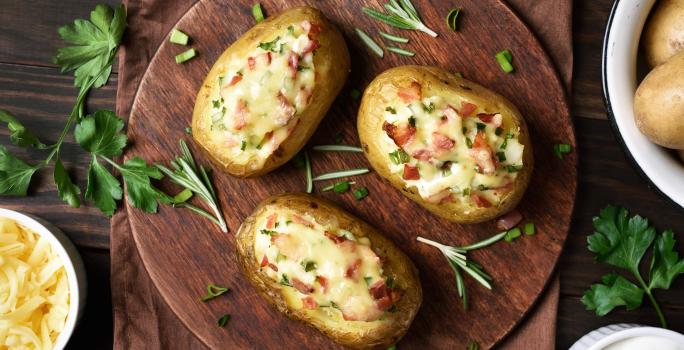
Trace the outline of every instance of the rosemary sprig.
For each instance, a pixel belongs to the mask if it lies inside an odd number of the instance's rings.
[[[382,48],[366,33],[362,30],[358,28],[355,28],[355,30],[360,39],[361,39],[371,51],[381,58],[384,57],[384,52]]]
[[[307,186],[306,191],[308,193],[312,193],[313,189],[312,169],[310,160],[308,152],[305,152],[304,155],[306,171],[306,182]]]
[[[363,149],[359,147],[355,146],[345,145],[318,145],[313,147],[313,150],[318,151],[342,152],[355,152],[362,153]]]
[[[312,181],[316,181],[329,180],[344,177],[359,175],[365,174],[369,172],[369,169],[365,168],[358,168],[360,169],[355,169],[343,170],[319,175],[313,178]]]
[[[464,309],[468,309],[468,302],[467,293],[463,279],[462,271],[466,273],[472,277],[486,288],[492,290],[491,280],[491,276],[486,273],[481,266],[471,260],[467,259],[466,255],[468,251],[479,249],[490,245],[501,240],[506,236],[507,232],[501,232],[491,237],[479,242],[467,246],[459,247],[455,247],[442,244],[419,236],[417,240],[422,243],[430,245],[439,249],[448,261],[449,265],[454,273],[458,295],[463,301]]]
[[[417,11],[410,0],[390,0],[388,3],[384,4],[385,9],[390,13],[384,13],[367,7],[363,7],[362,10],[366,15],[395,27],[408,30],[418,30],[424,32],[433,37],[437,37],[438,34],[426,26],[422,21]]]
[[[207,218],[219,226],[223,232],[228,232],[227,225],[220,209],[216,194],[207,172],[205,168],[201,166],[198,167],[189,149],[184,141],[179,140],[181,155],[171,161],[172,170],[160,164],[155,164],[156,167],[169,178],[172,182],[185,188],[191,191],[202,199],[213,210],[213,215],[205,210],[186,202],[175,202],[169,203],[176,207],[186,208]]]

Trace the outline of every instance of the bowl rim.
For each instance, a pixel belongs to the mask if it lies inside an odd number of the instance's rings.
[[[60,229],[55,226],[36,217],[15,211],[10,209],[0,208],[0,218],[6,218],[14,221],[41,236],[47,238],[52,248],[56,251],[64,266],[69,286],[69,309],[63,330],[57,337],[53,345],[53,349],[61,349],[65,348],[75,328],[82,310],[81,296],[85,296],[85,285],[85,279],[79,285],[79,274],[77,273],[76,266],[82,267],[83,263],[80,256],[74,245]]]
[[[589,350],[600,350],[619,341],[641,336],[654,336],[672,340],[680,344],[684,344],[684,335],[674,331],[658,327],[642,326],[636,326],[620,330],[605,336],[586,349]]]
[[[677,208],[684,210],[684,204],[680,204],[664,192],[647,174],[640,164],[633,155],[622,134],[617,123],[614,111],[612,106],[608,84],[608,69],[607,65],[608,57],[610,35],[613,28],[613,23],[620,4],[627,1],[615,0],[608,17],[606,24],[602,48],[602,56],[601,60],[602,64],[601,70],[602,80],[603,101],[607,114],[607,118],[617,140],[632,166],[642,178],[646,180],[648,187],[653,190]]]

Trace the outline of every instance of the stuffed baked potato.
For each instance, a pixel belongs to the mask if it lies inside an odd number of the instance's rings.
[[[525,121],[515,106],[503,97],[477,84],[435,67],[417,66],[404,66],[387,70],[373,80],[365,90],[358,115],[357,126],[364,153],[377,173],[410,198],[437,215],[458,223],[474,223],[490,220],[514,208],[520,200],[529,182],[533,167],[532,149]]]
[[[416,268],[407,256],[372,227],[329,202],[306,194],[282,194],[265,199],[242,224],[236,236],[236,243],[239,260],[247,277],[265,299],[290,318],[301,321],[319,330],[340,344],[355,348],[385,348],[397,342],[406,332],[422,302],[422,291]]]
[[[350,67],[349,55],[342,34],[317,10],[310,7],[298,7],[281,13],[256,25],[223,52],[206,77],[198,94],[193,114],[192,129],[193,137],[219,166],[232,175],[242,177],[250,177],[262,175],[282,165],[294,156],[310,137],[345,83]]]

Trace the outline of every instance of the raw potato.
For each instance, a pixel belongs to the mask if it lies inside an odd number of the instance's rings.
[[[364,153],[371,164],[380,176],[386,179],[403,194],[435,214],[458,223],[476,223],[491,220],[513,209],[520,201],[529,183],[533,168],[533,154],[527,127],[525,121],[515,106],[505,98],[477,84],[436,67],[420,66],[404,66],[387,70],[380,75],[366,88],[358,115],[357,126]],[[509,193],[503,195],[499,204],[487,208],[470,205],[464,202],[435,203],[429,202],[422,197],[416,187],[407,188],[401,173],[392,173],[390,169],[391,163],[382,140],[387,137],[383,128],[385,106],[392,101],[388,96],[396,96],[398,89],[409,85],[416,81],[422,86],[422,96],[441,96],[447,101],[452,101],[456,98],[466,99],[492,113],[496,112],[503,115],[504,136],[508,130],[519,129],[519,143],[525,147],[522,157],[523,165],[512,184],[512,188]]]
[[[652,68],[664,63],[670,58],[680,51],[684,49],[684,0],[660,0],[656,3],[655,8],[652,12],[646,25],[642,44],[646,55],[646,59],[648,63]]]
[[[679,53],[666,62],[652,70],[640,84],[635,95],[634,106],[636,123],[641,132],[653,142],[662,146],[675,149],[684,149],[684,51]]]
[[[261,295],[281,312],[292,319],[300,321],[319,330],[338,343],[354,348],[380,348],[385,349],[394,344],[405,334],[422,302],[422,291],[416,268],[410,259],[396,246],[372,227],[328,201],[305,194],[279,194],[264,200],[242,224],[236,236],[238,258],[247,277]],[[357,238],[366,237],[370,240],[372,249],[384,260],[382,266],[385,276],[393,276],[395,283],[404,293],[396,304],[396,312],[386,313],[385,317],[373,322],[336,320],[329,318],[318,317],[304,309],[295,309],[287,304],[285,287],[261,272],[254,246],[257,222],[270,209],[288,208],[298,213],[311,215],[317,222],[326,225],[333,225],[351,232]]]
[[[255,177],[265,174],[287,162],[301,149],[313,133],[344,85],[350,70],[350,60],[348,51],[343,37],[336,27],[318,10],[306,6],[291,9],[271,17],[256,25],[225,50],[209,72],[198,94],[193,114],[192,130],[193,136],[215,163],[232,175],[240,177]],[[314,52],[313,59],[315,74],[313,91],[308,103],[304,109],[295,113],[299,118],[299,124],[295,124],[289,136],[261,163],[253,159],[237,161],[235,157],[231,156],[227,148],[210,142],[211,134],[207,119],[212,117],[212,100],[217,91],[218,77],[226,74],[231,61],[241,59],[247,61],[248,57],[260,43],[272,41],[275,37],[287,35],[289,26],[301,24],[305,20],[323,27],[317,38],[320,45]],[[272,109],[279,108],[273,104]]]

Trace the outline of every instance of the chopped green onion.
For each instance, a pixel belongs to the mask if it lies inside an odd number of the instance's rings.
[[[213,284],[209,284],[207,287],[207,292],[209,293],[205,296],[200,299],[205,302],[213,299],[226,293],[230,291],[230,289]]]
[[[459,78],[463,78],[463,74],[460,72],[455,72],[454,75]]]
[[[362,187],[355,189],[353,192],[354,197],[358,200],[360,201],[361,200],[368,196],[369,192],[367,188],[365,187]]]
[[[347,181],[343,181],[341,182],[335,183],[333,186],[333,188],[335,192],[340,194],[344,193],[348,191],[350,187],[350,183]]]
[[[260,3],[256,3],[252,8],[252,14],[256,22],[258,23],[264,20],[264,16]]]
[[[188,35],[179,30],[174,28],[171,33],[169,41],[172,43],[182,45],[184,46],[188,44],[189,39]]]
[[[504,72],[509,73],[513,72],[514,68],[511,63],[512,61],[512,56],[509,50],[503,50],[495,55],[495,57],[501,68]]]
[[[555,154],[559,159],[563,159],[563,155],[571,153],[572,149],[572,146],[568,144],[555,144],[553,149]]]
[[[389,153],[389,156],[392,163],[396,165],[407,163],[411,160],[408,154],[402,149],[397,149],[396,151]]]
[[[359,147],[346,145],[318,145],[313,147],[313,150],[317,151],[330,152],[353,152],[362,153],[363,149]]]
[[[364,168],[360,168],[358,169],[352,169],[333,172],[320,175],[312,179],[312,181],[318,181],[334,179],[343,177],[360,175],[368,173],[370,169]]]
[[[468,346],[467,350],[479,350],[479,343],[476,342],[471,340],[468,345]]]
[[[395,350],[397,349],[396,345],[393,345],[388,348],[386,349],[389,350]]]
[[[346,185],[347,190],[351,184],[352,185],[357,183],[354,181],[343,181],[332,184],[321,189],[322,192],[326,192],[332,190],[334,190],[339,193],[343,193],[347,191],[345,190],[341,192],[338,192],[338,187],[340,190]]]
[[[367,34],[359,28],[355,28],[357,34],[361,39],[369,48],[374,53],[380,57],[384,57],[384,52],[382,48]]]
[[[390,25],[401,29],[414,30],[419,30],[433,37],[437,37],[439,35],[423,24],[417,11],[410,0],[389,0],[391,1],[383,6],[389,11],[389,13],[385,13],[366,7],[361,8],[363,12],[370,17]]]
[[[217,323],[219,327],[225,327],[229,319],[230,319],[230,315],[229,314],[225,314],[220,318],[219,319]]]
[[[529,236],[534,235],[536,232],[534,223],[533,223],[530,222],[525,224],[524,229],[525,234]]]
[[[408,43],[410,39],[392,35],[381,31],[379,31],[379,34],[383,37],[391,41],[402,43]]]
[[[177,194],[173,197],[172,202],[173,204],[182,203],[186,202],[188,200],[193,196],[193,192],[189,189],[187,188]]]
[[[352,89],[350,92],[350,97],[351,95],[352,99],[357,100],[361,97],[361,92],[357,89]]]
[[[387,48],[388,51],[402,55],[411,57],[415,55],[416,54],[412,52],[407,50],[396,47],[391,46]]]
[[[446,19],[447,26],[453,31],[457,31],[457,20],[460,13],[461,8],[454,8],[447,14]]]
[[[517,227],[512,229],[507,232],[504,238],[504,240],[508,242],[512,242],[515,239],[521,236],[521,230]]]
[[[193,48],[190,49],[179,54],[175,56],[175,60],[177,64],[181,64],[193,58],[197,55],[197,51]]]
[[[190,127],[186,127],[185,129],[184,127],[184,132],[187,134],[191,134],[192,132],[192,128]]]
[[[310,160],[308,153],[305,150],[304,155],[306,171],[306,186],[307,184],[306,191],[308,193],[312,193],[313,189],[312,170]]]
[[[246,145],[247,145],[246,141],[243,140],[241,143],[241,145],[240,150],[243,151],[246,149]]]

